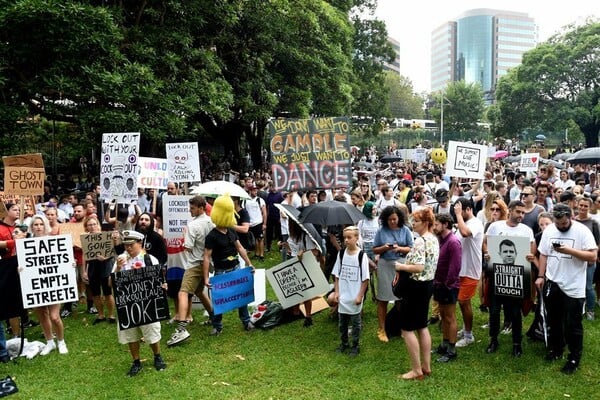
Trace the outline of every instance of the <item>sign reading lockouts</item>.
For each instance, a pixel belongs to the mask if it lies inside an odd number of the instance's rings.
[[[267,278],[282,306],[287,308],[324,294],[329,290],[329,285],[315,257],[310,252],[303,254],[301,261],[296,256],[267,270]]]
[[[177,183],[180,182],[197,182],[201,181],[199,156],[198,147],[198,143],[166,143],[166,153],[169,166],[169,180]]]
[[[140,134],[138,131],[133,133],[104,133],[102,140],[100,181],[101,179],[101,198],[108,202],[115,198],[118,203],[129,203],[133,200],[138,200],[137,189],[138,163]]]
[[[174,239],[179,238],[183,239],[184,233],[188,223],[191,219],[189,204],[189,201],[192,196],[184,195],[168,195],[164,194],[162,199],[163,217],[163,235],[165,239]]]
[[[244,268],[232,272],[214,276],[209,279],[212,286],[211,295],[214,313],[219,314],[245,306],[254,301],[254,282],[252,268]]]
[[[119,324],[119,330],[127,329],[160,321],[169,319],[169,308],[165,290],[162,287],[163,280],[161,266],[157,265],[155,266],[146,266],[142,268],[116,272],[111,275],[113,283],[115,302],[117,309],[117,313]]]
[[[488,146],[475,144],[468,142],[463,142],[449,141],[448,146],[446,169],[447,176],[463,178],[483,179],[486,165],[486,160],[488,153]]]
[[[81,245],[84,261],[97,259],[104,260],[114,256],[114,247],[112,237],[113,232],[106,232],[91,233],[85,233],[80,235]]]
[[[492,267],[491,275],[492,279],[491,283],[493,292],[496,296],[502,296],[520,298],[528,298],[531,294],[531,264],[527,261],[526,256],[530,251],[530,245],[527,237],[499,236],[492,235],[487,237],[488,250]]]
[[[59,235],[34,238],[20,239],[16,241],[17,254],[20,268],[20,281],[24,308],[28,308],[78,301],[76,274],[71,237],[67,235]]]
[[[166,189],[169,178],[169,171],[167,159],[157,158],[139,157],[138,162],[139,173],[137,181],[138,187],[143,188]]]
[[[32,154],[9,156],[3,157],[4,169],[4,191],[9,194],[32,195],[42,195],[44,186],[45,176],[45,171],[43,163],[42,154]]]
[[[272,171],[275,190],[289,190],[326,189],[351,186],[351,168],[349,134],[350,126],[347,118],[341,117],[333,118],[297,119],[278,119],[269,123],[270,139],[270,147],[273,157]]]

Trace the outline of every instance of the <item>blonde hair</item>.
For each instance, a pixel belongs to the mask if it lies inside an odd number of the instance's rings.
[[[351,232],[350,231],[354,232],[355,237],[359,238],[359,228],[356,226],[348,226],[343,229],[343,233],[345,233],[347,231]]]

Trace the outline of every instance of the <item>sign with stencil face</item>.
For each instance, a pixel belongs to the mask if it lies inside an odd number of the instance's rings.
[[[101,185],[101,193],[100,197],[108,201],[116,199],[118,203],[128,204],[133,200],[138,200],[137,188],[140,133],[135,131],[134,133],[104,133],[102,138],[101,161],[101,171],[100,175]]]
[[[477,179],[483,179],[488,155],[488,147],[484,145],[475,144],[468,142],[462,142],[450,141],[448,144],[446,171],[447,175],[453,177]]]

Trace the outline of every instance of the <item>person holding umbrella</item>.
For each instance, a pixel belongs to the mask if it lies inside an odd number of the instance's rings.
[[[380,341],[385,342],[389,341],[385,329],[385,320],[387,313],[387,304],[391,301],[395,301],[399,300],[392,292],[392,282],[395,276],[394,264],[397,262],[403,262],[407,253],[413,245],[413,239],[412,234],[406,225],[407,219],[405,212],[399,208],[394,206],[389,206],[384,209],[380,215],[381,228],[376,233],[373,244],[373,252],[380,256],[377,269],[377,307],[378,327],[377,334]]]

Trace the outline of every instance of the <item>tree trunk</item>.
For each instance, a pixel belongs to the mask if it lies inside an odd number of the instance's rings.
[[[586,143],[586,147],[598,147],[599,143],[599,139],[598,137],[600,129],[600,126],[593,124],[589,124],[585,126],[580,126],[580,130],[581,129],[585,137]]]

